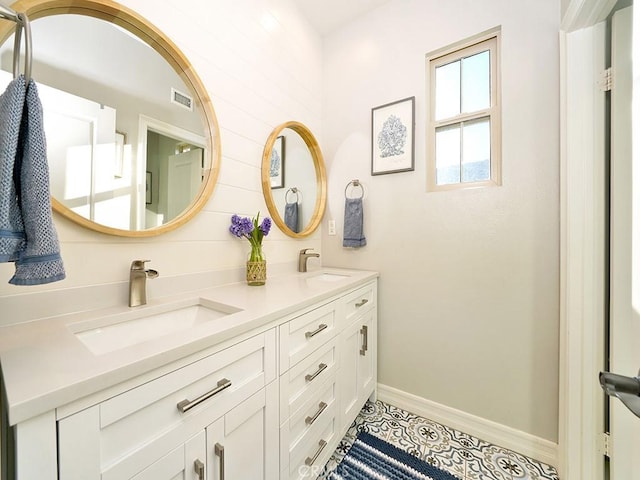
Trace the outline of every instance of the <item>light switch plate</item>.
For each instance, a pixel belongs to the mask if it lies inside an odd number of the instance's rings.
[[[335,234],[336,236],[336,225],[335,220],[329,220],[328,223],[328,235],[334,236]]]

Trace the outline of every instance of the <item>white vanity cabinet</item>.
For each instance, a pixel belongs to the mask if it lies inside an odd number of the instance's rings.
[[[135,362],[122,368],[137,368],[118,377],[119,381],[105,384],[96,376],[83,375],[83,364],[74,360],[87,353],[85,348],[66,365],[78,369],[76,383],[90,377],[99,386],[76,398],[73,381],[66,380],[65,400],[57,402],[48,397],[51,387],[43,388],[42,398],[49,402],[49,409],[38,409],[35,401],[32,416],[25,416],[13,426],[15,449],[11,454],[15,461],[5,480],[312,480],[318,475],[368,398],[375,396],[377,341],[377,279],[373,272],[353,273],[354,279],[340,287],[313,292],[320,279],[306,283],[308,277],[298,277],[272,290],[277,300],[271,299],[272,314],[253,313],[245,318],[252,326],[206,338],[203,349],[191,349],[181,358],[172,357],[171,363],[154,362],[154,369],[144,370]],[[13,384],[4,386],[18,391],[23,376],[12,375]],[[117,352],[103,360],[104,374],[108,373]],[[50,368],[49,376],[61,370],[72,377],[76,372]],[[9,373],[29,373],[14,366]],[[43,368],[45,356],[33,362]],[[302,297],[297,303],[287,299]],[[208,298],[217,299],[214,292]]]
[[[226,478],[277,479],[277,463],[268,464],[273,457],[277,458],[277,448],[271,451],[278,440],[277,417],[276,348],[275,330],[271,329],[120,394],[58,420],[59,478],[63,480],[187,479],[192,480],[221,479],[226,471]],[[249,465],[244,454],[248,451],[257,460]],[[246,472],[247,476],[239,475],[233,472]]]

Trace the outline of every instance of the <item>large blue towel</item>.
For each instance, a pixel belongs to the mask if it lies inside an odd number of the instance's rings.
[[[9,283],[16,285],[38,285],[65,279],[65,273],[59,250],[59,243],[52,216],[48,169],[42,107],[35,82],[31,79],[26,89],[24,104],[22,111],[12,175],[13,187],[5,191],[3,170],[3,183],[0,197],[8,196],[8,208],[13,213],[18,206],[21,218],[22,231],[15,230],[15,225],[9,221],[9,235],[17,236],[22,233],[22,241],[16,257],[16,251],[0,252],[8,257],[5,261],[15,261],[16,271]],[[16,106],[15,110],[0,111],[0,119],[14,124],[16,112],[19,110]],[[0,142],[7,141],[12,146],[14,131],[10,131],[6,138],[0,137]],[[21,76],[10,84],[9,89],[15,82],[21,86],[25,84],[25,79]],[[7,158],[7,164],[12,163]]]

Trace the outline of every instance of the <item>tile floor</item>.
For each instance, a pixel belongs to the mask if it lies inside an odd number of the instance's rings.
[[[329,460],[318,480],[323,480],[340,462],[354,440],[358,431],[363,429],[376,436],[409,452],[463,480],[558,480],[556,470],[552,467],[445,426],[410,413],[391,405],[378,401],[366,404]]]

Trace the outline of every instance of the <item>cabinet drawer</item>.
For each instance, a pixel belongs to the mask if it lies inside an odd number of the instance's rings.
[[[376,282],[373,282],[349,294],[344,297],[345,313],[345,317],[347,321],[346,326],[355,316],[368,311],[376,305],[377,301],[377,295]]]
[[[303,437],[290,449],[287,461],[283,462],[285,468],[282,469],[281,478],[293,480],[315,478],[321,472],[323,467],[333,452],[339,440],[337,437],[338,433],[338,421],[335,409],[331,409],[323,420],[316,423],[308,434]]]
[[[307,436],[312,433],[314,425],[323,422],[327,416],[332,416],[334,411],[338,409],[337,385],[336,376],[334,376],[324,383],[321,389],[299,408],[283,425],[281,429],[281,443],[283,449],[290,451]]]
[[[293,366],[327,341],[335,336],[336,302],[332,302],[293,319],[280,327],[280,370],[281,374]]]
[[[99,459],[102,480],[129,478],[138,473],[140,465],[150,465],[200,431],[203,425],[209,424],[276,378],[276,353],[275,330],[270,330],[149,382],[79,413],[59,421],[60,435],[66,437],[59,443],[71,454],[82,449],[91,458]],[[85,479],[94,477],[80,473],[72,478]],[[63,460],[68,452],[60,451]]]
[[[338,353],[337,349],[338,341],[334,338],[325,345],[294,366],[280,378],[280,396],[281,400],[280,417],[283,421],[292,415],[307,402],[317,394],[327,380],[334,377],[338,366]]]

